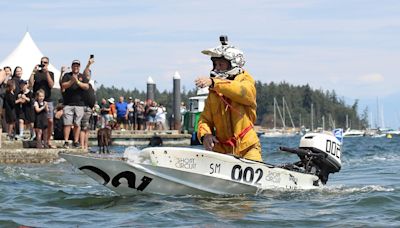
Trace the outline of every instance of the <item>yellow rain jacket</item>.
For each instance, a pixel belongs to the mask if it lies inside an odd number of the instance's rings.
[[[233,154],[237,156],[247,158],[246,154],[251,150],[253,154],[255,149],[258,158],[248,158],[255,160],[261,160],[261,147],[256,133],[253,127],[256,117],[256,92],[254,79],[246,71],[236,76],[233,80],[213,78],[214,83],[212,88],[209,89],[209,94],[203,111],[199,119],[197,136],[201,142],[203,136],[207,134],[212,134],[215,130],[215,135],[218,139],[220,143],[216,143],[213,150],[217,152],[224,153]]]

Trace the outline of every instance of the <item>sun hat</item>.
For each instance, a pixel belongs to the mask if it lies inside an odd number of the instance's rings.
[[[107,100],[111,103],[114,103],[115,102],[114,98],[110,98]]]

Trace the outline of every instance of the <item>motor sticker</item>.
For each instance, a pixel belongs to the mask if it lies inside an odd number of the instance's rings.
[[[291,181],[296,185],[297,185],[298,179],[291,174],[289,174],[289,181]]]
[[[175,164],[176,168],[193,169],[197,168],[196,167],[195,159],[193,158],[176,158],[176,162]]]
[[[276,183],[280,183],[281,181],[281,176],[280,176],[281,174],[277,172],[275,172],[267,171],[265,175],[265,180],[271,182]]]

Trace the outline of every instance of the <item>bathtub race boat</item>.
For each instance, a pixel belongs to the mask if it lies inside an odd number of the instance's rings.
[[[301,138],[299,148],[289,148],[281,147],[279,150],[297,154],[300,160],[291,164],[274,165],[249,160],[229,155],[199,149],[172,147],[152,147],[134,152],[125,152],[123,157],[116,158],[104,155],[94,155],[84,156],[60,153],[62,157],[89,176],[113,191],[121,195],[131,195],[147,193],[170,195],[188,195],[225,194],[229,195],[244,194],[259,194],[266,190],[281,189],[314,189],[326,184],[329,174],[340,171],[341,165],[341,131],[335,135],[323,133],[309,133]]]

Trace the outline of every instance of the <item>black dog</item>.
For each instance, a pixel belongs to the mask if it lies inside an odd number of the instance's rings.
[[[97,135],[98,145],[99,149],[99,153],[103,152],[104,154],[105,152],[105,148],[108,154],[109,152],[109,146],[111,146],[111,141],[112,131],[110,127],[106,127],[98,130]]]
[[[153,147],[158,146],[162,146],[163,144],[162,138],[159,136],[155,135],[153,136],[152,136],[151,140],[150,138],[149,146]]]

